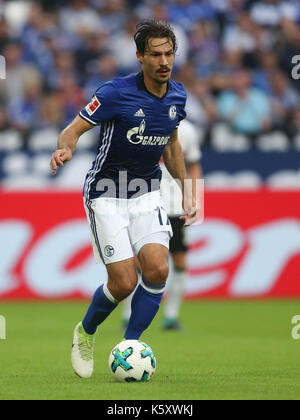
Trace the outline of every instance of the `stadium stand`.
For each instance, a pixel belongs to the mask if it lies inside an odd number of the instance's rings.
[[[6,80],[0,80],[0,185],[4,188],[47,188],[54,187],[81,188],[84,174],[92,161],[97,143],[97,127],[82,138],[73,161],[60,171],[59,176],[54,180],[48,171],[49,155],[55,148],[58,134],[74,117],[78,111],[90,98],[97,86],[114,77],[139,70],[132,38],[136,23],[142,19],[151,17],[168,20],[174,26],[179,42],[174,78],[184,83],[188,93],[187,110],[188,118],[197,125],[201,134],[202,163],[208,188],[256,188],[264,184],[274,188],[300,188],[299,162],[300,152],[300,65],[300,1],[267,0],[263,1],[231,0],[169,0],[165,1],[139,0],[7,1],[0,0],[0,53],[6,59]]]

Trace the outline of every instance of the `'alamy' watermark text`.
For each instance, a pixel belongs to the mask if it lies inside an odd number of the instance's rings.
[[[1,339],[5,340],[6,338],[6,320],[4,316],[0,315],[0,341]]]
[[[292,69],[292,73],[291,74],[293,79],[295,80],[299,80],[300,78],[300,55],[296,55],[292,57],[292,64],[296,64],[295,65]]]
[[[293,339],[296,340],[300,339],[300,315],[294,315],[291,321],[292,324],[296,324],[295,325],[292,329],[291,334]]]
[[[101,194],[101,198],[108,200],[102,200],[101,206],[96,210],[102,214],[110,214],[127,212],[129,206],[132,213],[140,214],[155,210],[157,205],[150,193],[161,191],[164,207],[168,214],[179,215],[185,213],[191,209],[192,204],[199,208],[199,216],[196,224],[201,224],[204,219],[204,179],[199,179],[195,180],[185,179],[182,186],[180,179],[164,178],[160,181],[159,179],[153,179],[147,180],[139,178],[129,179],[127,175],[127,171],[119,171],[119,176],[117,180],[102,178],[97,182],[96,191]],[[141,203],[135,208],[135,199],[139,198],[142,197]],[[126,199],[130,197],[130,200],[119,200],[115,201],[115,199]]]
[[[0,79],[6,79],[6,61],[4,56],[0,55]]]

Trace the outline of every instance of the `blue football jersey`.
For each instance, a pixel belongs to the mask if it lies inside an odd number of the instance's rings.
[[[90,103],[80,111],[79,115],[91,124],[100,126],[100,138],[96,157],[86,177],[84,188],[84,196],[88,199],[92,199],[102,196],[114,196],[120,198],[129,198],[158,189],[161,178],[161,171],[159,163],[160,158],[171,135],[185,116],[186,93],[183,84],[170,80],[166,94],[161,98],[150,93],[145,86],[142,72],[132,74],[128,76],[114,79],[104,84],[97,90]],[[147,191],[139,185],[147,185]]]

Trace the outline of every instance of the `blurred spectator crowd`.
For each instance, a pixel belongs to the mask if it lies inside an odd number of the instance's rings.
[[[265,0],[261,1],[233,0],[98,0],[0,1],[0,53],[6,59],[6,80],[0,80],[0,150],[4,147],[13,149],[20,147],[35,150],[55,147],[59,131],[68,124],[89,100],[96,88],[107,80],[139,70],[133,39],[136,24],[145,17],[169,21],[175,30],[179,43],[173,78],[184,83],[188,94],[186,110],[189,119],[196,124],[201,134],[201,147],[211,147],[219,151],[246,151],[254,147],[266,151],[282,151],[291,148],[300,149],[300,70],[294,71],[300,60],[300,1]],[[97,134],[92,130],[93,134],[87,136],[84,147],[93,146],[97,140]]]

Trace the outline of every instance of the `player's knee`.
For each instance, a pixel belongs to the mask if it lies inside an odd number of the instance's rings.
[[[168,276],[169,270],[169,266],[167,261],[156,261],[158,262],[153,261],[146,269],[143,274],[148,281],[155,284],[161,284],[165,283]]]

